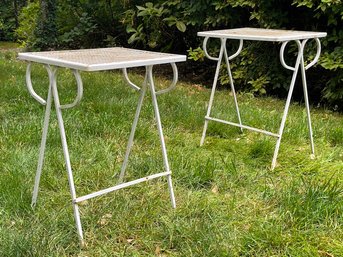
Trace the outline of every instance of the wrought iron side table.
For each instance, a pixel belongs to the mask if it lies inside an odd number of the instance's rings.
[[[55,106],[65,162],[77,230],[79,238],[83,244],[83,233],[78,204],[83,201],[99,196],[149,180],[161,177],[166,177],[168,184],[172,207],[175,208],[176,206],[171,176],[171,171],[169,166],[157,100],[157,95],[168,92],[175,87],[178,77],[176,62],[181,62],[186,60],[186,56],[182,55],[168,54],[117,47],[113,48],[93,49],[62,51],[20,53],[18,59],[28,61],[26,76],[26,83],[31,96],[41,104],[46,106],[42,137],[41,142],[32,201],[32,207],[36,204],[40,179],[43,165],[52,102],[54,102]],[[67,142],[64,124],[62,116],[62,110],[75,107],[81,100],[83,93],[83,85],[79,71],[97,71],[112,70],[114,69],[122,69],[124,78],[133,89],[140,91],[140,95],[127,146],[125,157],[122,165],[118,184],[112,187],[82,196],[77,197],[75,188],[73,175]],[[136,128],[144,98],[148,87],[150,89],[161,147],[163,158],[164,168],[164,172],[158,173],[131,181],[122,183],[128,162],[130,152],[133,142]],[[73,103],[61,105],[57,85],[57,73],[58,67],[71,69],[75,77],[77,84],[77,95]],[[49,88],[46,101],[34,91],[31,80],[31,62],[39,63],[44,65],[49,75]],[[170,87],[156,92],[153,77],[153,65],[159,64],[171,64],[173,72],[173,79]],[[145,79],[141,88],[130,81],[126,70],[133,67],[146,67]]]
[[[271,167],[272,171],[275,167],[284,128],[297,75],[300,67],[302,80],[308,124],[312,156],[314,156],[314,148],[313,137],[310,114],[310,110],[307,90],[306,71],[318,61],[321,51],[321,46],[319,38],[324,37],[328,34],[324,32],[299,31],[285,30],[281,30],[254,28],[238,28],[234,29],[220,30],[198,32],[198,36],[204,37],[203,47],[206,57],[212,60],[217,61],[217,65],[211,93],[201,140],[200,145],[203,145],[206,135],[208,125],[208,121],[213,121],[235,126],[239,127],[242,131],[243,128],[278,138],[276,144],[272,161]],[[245,125],[242,123],[230,66],[230,60],[238,56],[242,49],[244,40],[279,42],[282,43],[280,50],[280,59],[282,66],[289,70],[293,71],[292,77],[286,102],[280,126],[278,133],[274,133],[264,130]],[[220,67],[224,57],[231,87],[238,119],[238,123],[228,121],[211,117],[211,110],[214,100],[214,96],[219,75]],[[296,62],[294,67],[287,65],[284,60],[284,52],[286,45],[291,41],[295,41],[298,47],[298,52]],[[309,39],[314,39],[317,46],[317,51],[313,60],[305,66],[303,53],[306,44]],[[218,57],[213,57],[208,54],[207,45],[209,38],[219,38],[221,42],[220,52]],[[237,52],[228,57],[226,45],[227,39],[232,39],[239,40],[239,46]]]

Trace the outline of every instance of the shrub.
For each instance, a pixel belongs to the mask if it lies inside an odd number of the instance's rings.
[[[39,50],[54,49],[57,44],[57,29],[56,20],[57,4],[57,0],[41,0],[40,3],[40,10],[36,24],[34,32],[34,41],[31,47]]]
[[[30,8],[34,9],[35,5],[31,4],[22,11],[17,35],[28,45],[35,49],[60,48],[77,48],[114,46],[118,45],[158,51],[164,51],[187,54],[193,62],[184,69],[184,73],[197,75],[202,78],[213,78],[213,71],[207,67],[216,63],[204,60],[204,54],[200,48],[202,39],[197,36],[197,32],[203,30],[242,27],[247,26],[251,27],[274,28],[316,31],[326,31],[329,35],[322,40],[322,54],[318,64],[308,71],[308,84],[310,97],[312,101],[328,103],[339,108],[343,108],[343,67],[343,29],[341,29],[343,8],[341,0],[294,0],[290,1],[284,0],[182,0],[158,0],[151,2],[147,2],[140,0],[116,0],[100,1],[88,0],[76,1],[68,0],[64,1],[44,0],[50,17],[45,17],[41,11],[35,30],[34,37],[25,35],[31,35],[34,17],[30,17],[29,12]],[[280,65],[278,56],[280,47],[279,43],[251,42],[246,41],[242,52],[232,63],[233,75],[238,89],[252,92],[258,95],[276,95],[282,97],[287,94],[291,74]],[[286,56],[290,63],[295,63],[296,56],[296,46],[291,44],[287,47]],[[217,54],[219,47],[219,40],[211,40],[209,47],[210,54]],[[229,52],[235,52],[238,43],[230,40],[227,46]],[[302,99],[302,87],[297,85],[295,91],[295,96],[298,100]],[[305,56],[313,57],[316,50],[310,51],[312,42],[309,41]],[[220,80],[222,85],[227,86],[229,80],[223,71]],[[0,38],[1,28],[10,24],[2,18],[0,22]]]
[[[23,8],[19,16],[19,27],[15,30],[15,34],[18,40],[22,47],[26,47],[32,44],[33,44],[34,40],[35,40],[34,36],[34,32],[36,27],[36,22],[39,12],[39,8],[40,8],[38,0],[33,2],[29,2],[27,6],[23,7]]]

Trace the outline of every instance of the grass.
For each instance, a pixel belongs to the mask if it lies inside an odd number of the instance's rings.
[[[14,48],[18,48],[20,46],[17,44],[12,42],[8,42],[0,41],[0,51],[4,51],[11,50]]]
[[[177,201],[177,209],[171,209],[166,181],[161,178],[88,201],[81,206],[81,218],[87,243],[84,248],[79,248],[55,114],[53,112],[37,207],[33,210],[30,205],[40,141],[44,109],[30,97],[25,87],[25,63],[17,61],[13,50],[0,53],[0,217],[0,256],[343,256],[343,131],[343,116],[328,110],[312,109],[312,116],[317,157],[311,161],[305,111],[302,104],[292,103],[287,122],[276,169],[271,172],[270,167],[275,139],[252,132],[239,133],[237,128],[210,122],[207,137],[204,146],[198,147],[210,90],[187,83],[179,83],[175,91],[158,97]],[[78,196],[116,184],[138,96],[124,83],[120,74],[116,72],[82,73],[85,88],[83,102],[76,108],[63,111],[75,181]],[[153,117],[151,101],[145,101],[127,173],[127,180],[162,171],[163,166],[157,133]],[[243,120],[247,124],[277,132],[284,101],[268,98],[256,98],[248,94],[239,94]],[[228,91],[219,91],[216,96],[213,112],[216,117],[235,120],[234,106]],[[75,86],[71,72],[60,70],[58,79],[62,99],[73,100]],[[48,83],[46,71],[37,65],[33,67],[33,83],[39,93],[46,96]],[[157,78],[157,85],[168,86],[168,81],[164,78]],[[142,81],[142,75],[132,75],[134,82]]]

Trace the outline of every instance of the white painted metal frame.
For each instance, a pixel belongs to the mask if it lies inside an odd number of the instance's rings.
[[[77,197],[75,187],[68,148],[64,124],[62,116],[62,110],[74,107],[81,101],[83,92],[83,84],[78,70],[72,69],[74,75],[77,83],[77,95],[72,104],[61,105],[57,88],[57,67],[46,64],[44,64],[49,76],[49,88],[46,101],[33,90],[31,79],[31,62],[29,62],[27,67],[26,76],[26,82],[30,95],[41,104],[46,106],[43,129],[37,168],[34,187],[31,206],[33,207],[36,205],[40,180],[42,171],[51,110],[52,106],[52,102],[54,102],[56,111],[62,146],[68,177],[69,186],[72,199],[72,203],[76,225],[78,236],[82,245],[84,239],[78,203],[83,201],[112,192],[121,189],[143,182],[162,177],[166,177],[168,185],[172,207],[176,208],[175,198],[173,188],[171,175],[163,133],[160,115],[157,100],[157,95],[169,92],[175,87],[178,77],[177,67],[174,63],[170,63],[173,71],[173,79],[170,87],[156,92],[153,77],[153,65],[146,65],[146,71],[145,78],[141,88],[131,82],[128,76],[126,68],[122,68],[124,78],[132,88],[140,92],[137,108],[128,142],[125,158],[122,165],[118,185],[79,197]],[[164,166],[164,171],[128,182],[123,183],[123,180],[134,138],[135,132],[144,98],[148,87],[151,93],[156,122],[160,141]]]
[[[213,121],[239,127],[242,132],[243,128],[278,138],[277,139],[271,166],[272,171],[276,167],[278,154],[283,133],[291,99],[293,92],[297,75],[300,67],[302,80],[304,96],[308,125],[311,150],[311,158],[314,158],[314,150],[313,133],[311,123],[310,108],[307,90],[306,72],[305,71],[314,65],[318,61],[321,51],[321,44],[315,33],[313,34],[306,32],[302,35],[301,34],[295,36],[290,33],[284,42],[281,37],[271,37],[259,38],[249,35],[240,36],[236,34],[230,36],[229,38],[238,39],[240,40],[238,51],[229,57],[226,48],[226,42],[228,38],[228,32],[233,30],[222,31],[200,32],[197,35],[205,37],[203,43],[203,49],[206,57],[212,60],[217,61],[217,65],[216,69],[209,102],[202,135],[200,145],[204,145],[204,142],[209,121]],[[242,49],[243,45],[243,39],[269,41],[278,41],[283,43],[280,49],[280,59],[282,66],[289,70],[293,71],[293,73],[287,98],[280,126],[278,133],[275,133],[241,124],[242,123],[230,66],[230,60],[238,56]],[[227,70],[230,80],[230,84],[234,100],[238,121],[237,123],[211,117],[211,110],[213,105],[215,93],[221,65],[224,57],[227,66]],[[291,41],[289,40],[295,41],[298,47],[298,52],[295,65],[292,67],[286,64],[284,58],[284,52],[286,45]],[[304,61],[304,49],[308,39],[314,39],[317,46],[317,51],[315,57],[309,64],[305,66]],[[221,42],[220,52],[218,57],[213,57],[208,54],[207,47],[207,43],[210,37],[219,38]],[[251,29],[252,31],[263,32],[262,29]],[[326,35],[326,33],[320,33],[321,37]],[[243,28],[249,32],[249,28]],[[275,32],[279,32],[279,30],[274,30]]]

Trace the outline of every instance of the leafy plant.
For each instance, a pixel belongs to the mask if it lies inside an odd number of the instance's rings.
[[[323,48],[323,52],[318,63],[326,70],[326,86],[322,91],[324,99],[334,106],[338,106],[338,109],[342,109],[343,97],[343,92],[342,88],[343,82],[343,75],[342,77],[343,69],[343,30],[340,25],[343,20],[343,4],[341,0],[326,0],[322,1],[308,0],[293,0],[293,4],[299,7],[305,8],[312,13],[310,18],[312,23],[318,27],[322,27],[322,30],[327,31],[328,33],[327,37],[322,40]]]
[[[23,8],[19,16],[19,26],[15,31],[16,37],[17,35],[18,40],[22,47],[25,47],[32,44],[35,39],[34,38],[34,31],[36,26],[36,22],[39,12],[39,10],[40,6],[38,1],[33,1]]]
[[[128,40],[129,44],[135,43],[139,43],[143,45],[147,45],[151,48],[168,48],[175,39],[175,35],[167,31],[172,27],[176,27],[177,30],[181,32],[185,32],[187,28],[184,22],[172,15],[169,9],[167,9],[165,4],[154,4],[149,2],[142,6],[136,6],[137,10],[133,12],[131,9],[126,12],[126,17],[125,21],[127,25],[126,31],[131,34],[130,38]],[[168,47],[163,47],[166,45]]]
[[[122,46],[178,53],[188,53],[189,59],[194,60],[183,72],[195,75],[194,79],[203,78],[202,84],[213,78],[213,73],[209,66],[216,63],[206,60],[200,48],[202,39],[197,36],[197,32],[206,30],[241,27],[254,27],[319,31],[327,31],[327,38],[322,38],[322,53],[317,65],[308,70],[308,83],[310,98],[342,108],[343,96],[342,88],[343,38],[342,20],[343,5],[341,0],[263,0],[259,1],[251,0],[174,0],[170,1],[160,0],[147,2],[140,0],[113,0],[101,1],[87,0],[77,1],[69,0],[61,1],[51,0],[17,1],[3,0],[0,6],[0,40],[13,40],[18,37],[22,45],[37,49],[101,47],[110,46]],[[231,62],[231,67],[237,89],[252,92],[258,95],[275,95],[283,98],[287,93],[291,73],[280,66],[278,57],[280,45],[260,42],[245,42],[243,52]],[[290,64],[296,59],[297,47],[289,45],[286,52]],[[308,41],[305,55],[311,59],[315,53],[315,45]],[[215,56],[218,52],[219,41],[209,42],[209,52]],[[223,64],[220,79],[223,86],[227,87],[229,81]],[[228,52],[234,52],[237,48],[237,42],[229,40],[227,44]],[[296,86],[295,97],[298,101],[302,99],[301,87]],[[37,12],[39,2],[45,3]],[[20,4],[15,9],[13,2]],[[16,23],[19,19],[19,29]]]
[[[205,57],[205,54],[203,49],[199,47],[195,49],[191,48],[187,51],[188,53],[188,58],[195,61],[199,61],[199,60],[203,61]]]
[[[57,4],[57,0],[42,0],[40,6],[40,10],[34,32],[35,40],[32,44],[33,49],[34,48],[43,50],[56,48],[57,42],[57,26],[56,22]]]
[[[75,48],[90,47],[92,44],[92,39],[91,35],[95,32],[98,26],[97,25],[87,13],[82,13],[82,14],[76,26],[70,30],[71,31],[66,32],[59,37],[59,42],[65,47],[71,48]]]

